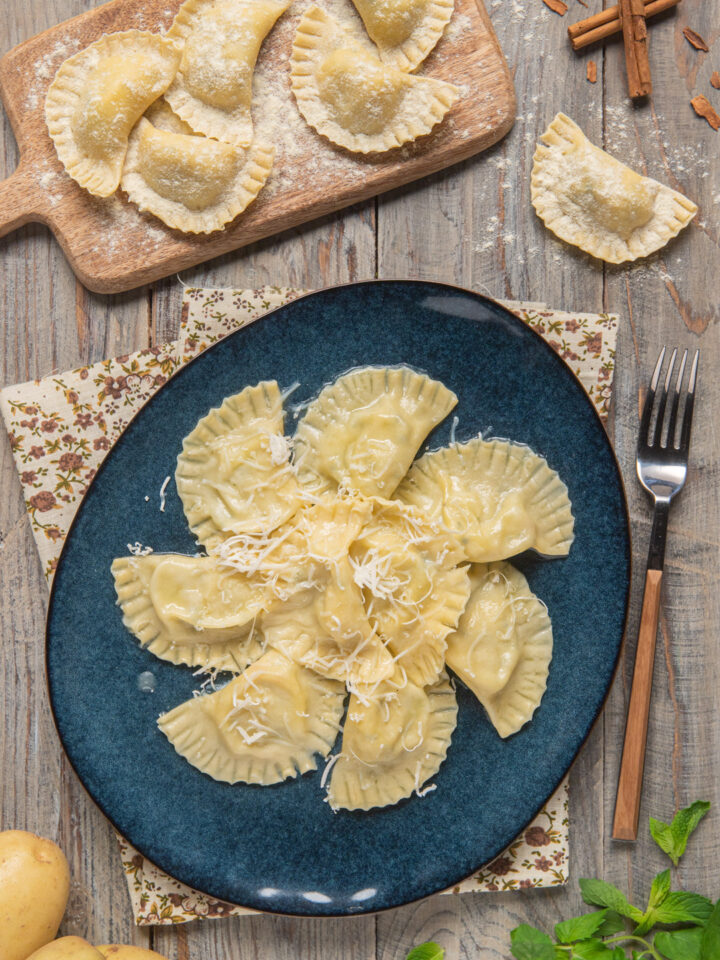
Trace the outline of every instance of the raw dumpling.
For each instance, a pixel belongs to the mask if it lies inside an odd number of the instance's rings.
[[[484,440],[477,438],[463,444],[457,444],[425,455],[416,461],[395,494],[398,499],[415,506],[429,517],[442,522],[459,540],[468,560],[479,562],[488,562],[507,558],[531,548],[546,556],[563,556],[568,554],[573,537],[574,522],[566,486],[544,460],[527,447],[502,440]]]
[[[537,146],[532,174],[531,197],[537,214],[558,237],[607,262],[620,263],[648,255],[661,248],[690,222],[697,212],[697,206],[681,194],[649,178],[642,176],[591,143],[577,125],[561,112],[554,119],[541,138],[544,145]]]
[[[279,782],[316,768],[315,753],[326,757],[336,740],[342,716],[345,693],[342,685],[324,678],[294,663],[276,651],[268,651],[242,674],[217,692],[191,699],[160,717],[157,724],[178,753],[199,770],[218,780],[230,783],[242,782],[266,785]]]
[[[455,406],[458,398],[442,384],[406,367],[392,368],[366,367],[347,374],[325,388],[308,408],[295,434],[295,460],[301,485],[314,494],[336,491],[338,487],[356,491],[363,495],[390,497],[410,465],[417,450],[427,435]]]
[[[352,545],[350,556],[355,581],[362,589],[369,620],[386,641],[400,668],[414,685],[423,686],[436,682],[443,669],[447,634],[456,628],[470,593],[467,567],[456,567],[464,557],[458,543],[415,510],[398,502],[376,501],[373,518]]]
[[[414,70],[428,55],[438,42],[453,13],[454,0],[352,0],[360,15],[368,34],[378,48],[380,58],[386,63],[405,71]]]
[[[227,670],[238,673],[262,654],[264,648],[257,622],[258,615],[273,599],[266,587],[219,564],[214,558],[161,554],[116,558],[111,567],[124,624],[154,656],[175,663],[204,667],[210,670]]]
[[[397,673],[393,680],[366,691],[352,692],[344,726],[341,752],[333,765],[328,795],[330,806],[334,809],[364,810],[394,804],[416,792],[421,795],[432,790],[432,785],[421,792],[422,785],[438,771],[445,758],[456,723],[457,707],[455,695],[445,673],[435,685],[424,689],[409,682],[403,682]]]
[[[184,42],[182,57],[176,78],[165,96],[176,113],[196,131],[210,137],[248,147],[254,138],[251,114],[252,78],[261,44],[279,17],[289,6],[289,0],[186,0],[180,8],[167,36]]]
[[[537,708],[545,691],[553,647],[552,629],[546,607],[531,591],[524,576],[507,562],[474,566],[471,575],[472,593],[456,632],[448,638],[446,661],[480,700],[501,737],[507,737],[516,732],[530,719]]]
[[[172,228],[191,233],[209,233],[222,228],[247,208],[255,199],[269,176],[274,161],[274,148],[256,142],[247,151],[217,140],[158,129],[143,117],[131,135],[121,186],[130,198],[141,210],[150,212]]]
[[[306,11],[296,33],[291,56],[291,84],[300,112],[309,125],[331,141],[351,151],[362,153],[383,152],[428,134],[444,117],[460,95],[457,87],[443,81],[412,75],[383,62],[369,50],[355,42],[345,34],[339,23],[316,5]]]
[[[62,63],[49,89],[45,105],[46,122],[60,159],[69,175],[92,194],[102,197],[110,196],[119,185],[131,130],[148,106],[168,88],[177,70],[181,52],[180,45],[158,34],[131,30],[127,32],[108,34]]]
[[[220,407],[210,411],[184,440],[176,471],[176,484],[190,528],[202,545],[212,552],[223,541],[236,535],[257,535],[265,537],[295,514],[302,502],[294,471],[289,461],[290,447],[283,433],[283,401],[277,382],[269,381],[245,389],[236,395],[225,399]]]

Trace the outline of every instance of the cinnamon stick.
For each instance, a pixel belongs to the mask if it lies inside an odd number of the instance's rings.
[[[618,7],[614,6],[568,27],[568,33],[573,49],[577,51],[591,44],[601,41],[622,31]],[[679,4],[680,0],[645,0],[645,14],[647,18],[651,17],[671,9]]]
[[[620,0],[619,9],[624,41],[629,96],[633,99],[648,96],[652,91],[652,85],[648,54],[648,40],[644,0]]]

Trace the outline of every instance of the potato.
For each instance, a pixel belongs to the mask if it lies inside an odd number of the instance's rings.
[[[74,936],[66,936],[53,941],[46,944],[32,954],[27,960],[102,960],[102,956],[95,947],[82,938]]]
[[[96,948],[106,960],[166,960],[166,958],[154,951],[130,945],[99,945]]]
[[[66,907],[69,891],[69,870],[67,860],[58,846],[51,841],[25,831],[9,830],[0,833],[0,957],[4,960],[24,960],[54,938],[60,925]]]

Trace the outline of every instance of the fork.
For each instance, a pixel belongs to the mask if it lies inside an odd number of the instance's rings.
[[[688,355],[687,349],[683,353],[667,419],[668,397],[678,351],[673,350],[657,405],[654,427],[651,431],[656,396],[667,349],[663,347],[656,364],[643,408],[638,441],[636,467],[640,483],[653,499],[653,520],[636,654],[617,793],[612,835],[615,840],[636,840],[643,776],[657,630],[668,519],[671,502],[683,487],[687,476],[692,417],[700,351],[695,352],[690,371],[687,388],[682,390]],[[676,443],[678,413],[683,396],[684,403],[679,435]]]

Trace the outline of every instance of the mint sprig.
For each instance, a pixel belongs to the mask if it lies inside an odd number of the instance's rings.
[[[680,810],[669,824],[651,817],[649,822],[651,835],[660,848],[669,856],[675,866],[677,866],[680,858],[684,853],[689,838],[710,808],[710,803],[705,801],[696,801],[688,807]]]

